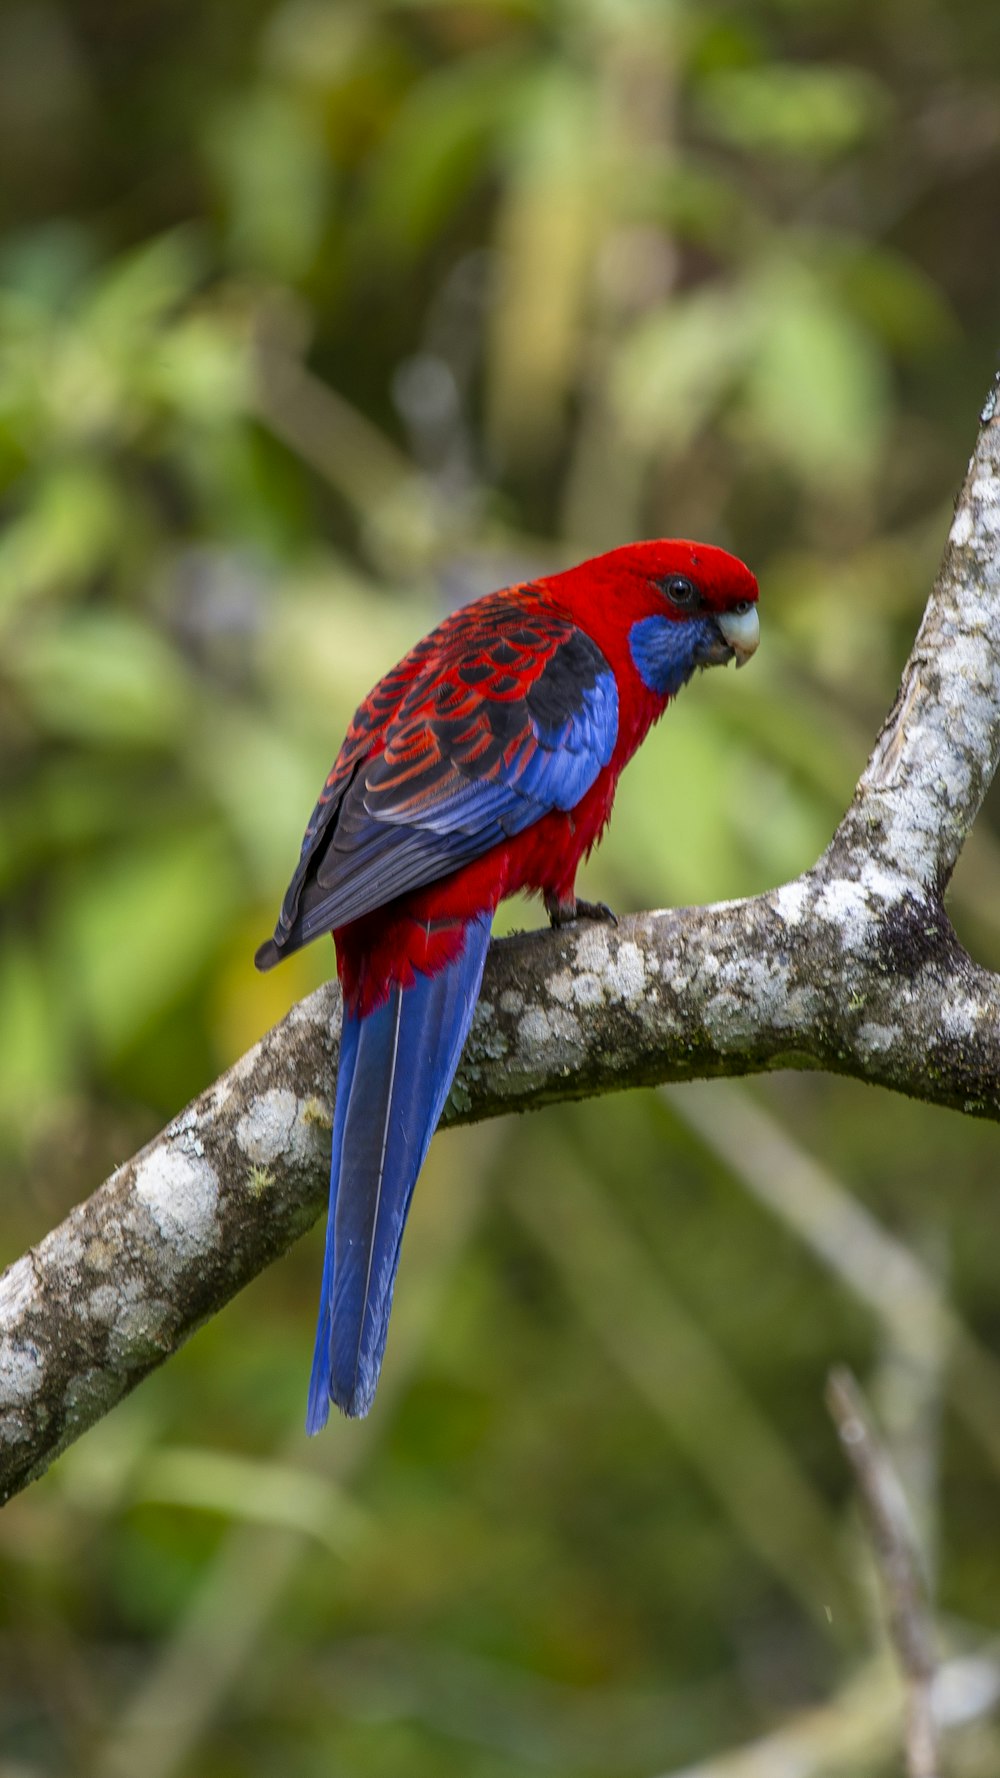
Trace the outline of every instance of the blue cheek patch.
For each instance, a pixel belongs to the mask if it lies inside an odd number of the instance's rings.
[[[629,646],[633,662],[646,688],[659,696],[675,696],[686,683],[717,637],[711,618],[696,617],[674,620],[653,615],[637,621],[629,631]]]

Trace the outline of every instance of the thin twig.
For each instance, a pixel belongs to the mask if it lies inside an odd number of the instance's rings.
[[[903,1677],[906,1696],[905,1745],[907,1778],[941,1778],[940,1754],[932,1698],[937,1661],[933,1623],[915,1537],[905,1497],[890,1458],[875,1431],[862,1393],[853,1375],[844,1368],[831,1373],[826,1394],[827,1403],[853,1472],[883,1594],[889,1637]]]

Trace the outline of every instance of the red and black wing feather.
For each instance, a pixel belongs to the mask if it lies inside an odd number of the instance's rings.
[[[307,827],[300,859],[284,901],[273,941],[260,947],[257,964],[264,969],[309,940],[450,873],[537,820],[551,808],[572,808],[611,757],[617,732],[618,708],[614,676],[598,646],[533,587],[490,595],[453,614],[383,678],[359,709]]]

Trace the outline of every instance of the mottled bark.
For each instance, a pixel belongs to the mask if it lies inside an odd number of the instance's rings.
[[[480,1005],[444,1121],[467,1121],[636,1084],[795,1066],[834,1070],[941,1104],[1000,1119],[1000,979],[975,965],[957,941],[941,899],[1000,754],[1000,384],[992,391],[939,574],[897,697],[844,819],[824,856],[796,881],[750,900],[642,915],[612,928],[598,923],[500,941],[490,952]],[[0,1279],[0,1500],[20,1489],[311,1223],[324,1206],[339,1013],[337,989],[319,989]]]

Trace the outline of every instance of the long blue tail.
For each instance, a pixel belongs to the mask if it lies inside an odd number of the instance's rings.
[[[344,1013],[334,1119],[329,1214],[320,1310],[307,1413],[307,1431],[314,1435],[327,1421],[331,1399],[349,1416],[363,1416],[371,1406],[384,1352],[401,1240],[414,1186],[454,1077],[475,1008],[489,941],[490,919],[485,915],[469,923],[461,955],[433,977],[419,976],[409,988],[394,988],[385,1004],[363,1018]]]

